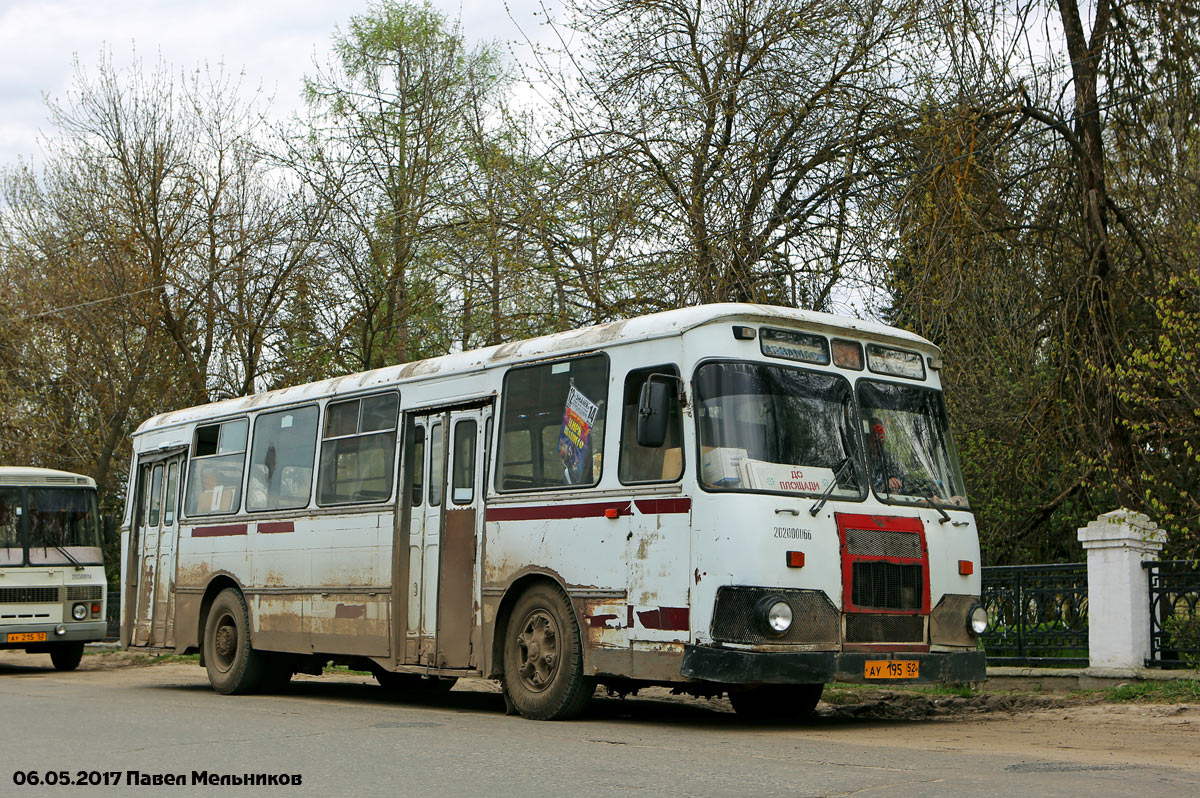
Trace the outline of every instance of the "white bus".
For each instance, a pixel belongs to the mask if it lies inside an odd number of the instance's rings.
[[[535,719],[579,714],[599,683],[621,693],[654,683],[701,695],[727,694],[738,713],[802,718],[830,681],[973,682],[985,678],[976,636],[987,619],[979,604],[979,546],[942,400],[939,350],[918,336],[883,325],[787,308],[726,304],[678,310],[357,374],[159,415],[137,429],[123,534],[123,640],[130,648],[199,652],[213,687],[223,693],[250,692],[336,662],[372,670],[385,687],[443,689],[462,675],[500,679],[510,709]]]
[[[95,483],[90,477],[49,469],[0,466],[0,649],[22,649],[30,653],[49,653],[56,670],[73,670],[80,664],[85,643],[106,637],[106,588]]]

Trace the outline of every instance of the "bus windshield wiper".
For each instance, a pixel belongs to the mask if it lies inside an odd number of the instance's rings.
[[[937,511],[940,514],[939,523],[943,524],[950,522],[954,526],[964,526],[968,523],[964,521],[953,521],[946,511],[940,504],[935,504],[934,495],[932,495],[919,497],[924,506],[928,507]]]
[[[828,500],[837,484],[838,477],[840,476],[842,471],[852,460],[851,456],[847,455],[837,464],[833,470],[833,477],[830,484],[813,505],[809,509],[810,515],[815,517],[820,511]]]
[[[69,553],[66,548],[56,543],[57,544],[52,544],[61,554],[73,564],[76,570],[83,570],[84,566]]]

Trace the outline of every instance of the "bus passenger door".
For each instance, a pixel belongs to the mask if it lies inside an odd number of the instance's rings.
[[[450,412],[447,478],[443,503],[444,509],[437,597],[435,611],[437,634],[437,666],[447,668],[466,668],[476,664],[473,644],[478,626],[474,605],[478,534],[483,514],[481,467],[482,435],[491,408]]]
[[[445,416],[440,414],[415,417],[411,440],[413,465],[409,488],[412,492],[409,533],[408,619],[404,661],[409,664],[433,665],[436,645],[436,595],[441,533],[443,488],[445,470],[444,441]]]
[[[157,535],[156,572],[156,584],[154,588],[153,620],[150,646],[174,647],[174,625],[176,560],[178,532],[179,489],[183,457],[177,456],[164,461],[164,473],[163,498]]]
[[[138,505],[138,517],[132,522],[136,537],[134,559],[137,583],[132,626],[131,645],[138,646],[150,645],[156,578],[159,526],[161,521],[162,487],[164,465],[160,462],[140,465],[138,482],[141,499]]]

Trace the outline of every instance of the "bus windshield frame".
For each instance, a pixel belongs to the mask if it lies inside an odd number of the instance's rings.
[[[103,565],[97,497],[95,488],[32,484],[0,487],[0,566],[32,566]]]

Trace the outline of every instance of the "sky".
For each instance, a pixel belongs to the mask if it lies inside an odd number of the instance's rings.
[[[86,70],[93,70],[106,48],[117,68],[133,63],[135,54],[149,69],[160,59],[177,69],[223,65],[225,74],[244,74],[243,85],[248,89],[260,88],[272,100],[272,115],[282,119],[299,108],[302,76],[313,73],[314,58],[324,63],[335,28],[343,28],[350,17],[367,12],[368,0],[45,0],[0,0],[0,167],[14,166],[20,159],[36,164],[40,159],[39,135],[50,131],[45,98],[62,99],[73,81],[75,58]],[[512,43],[516,58],[526,57],[525,39],[546,40],[545,11],[540,0],[432,0],[432,4],[453,18],[460,18],[467,41],[493,40],[505,45]],[[560,0],[546,0],[545,6],[556,9]]]

